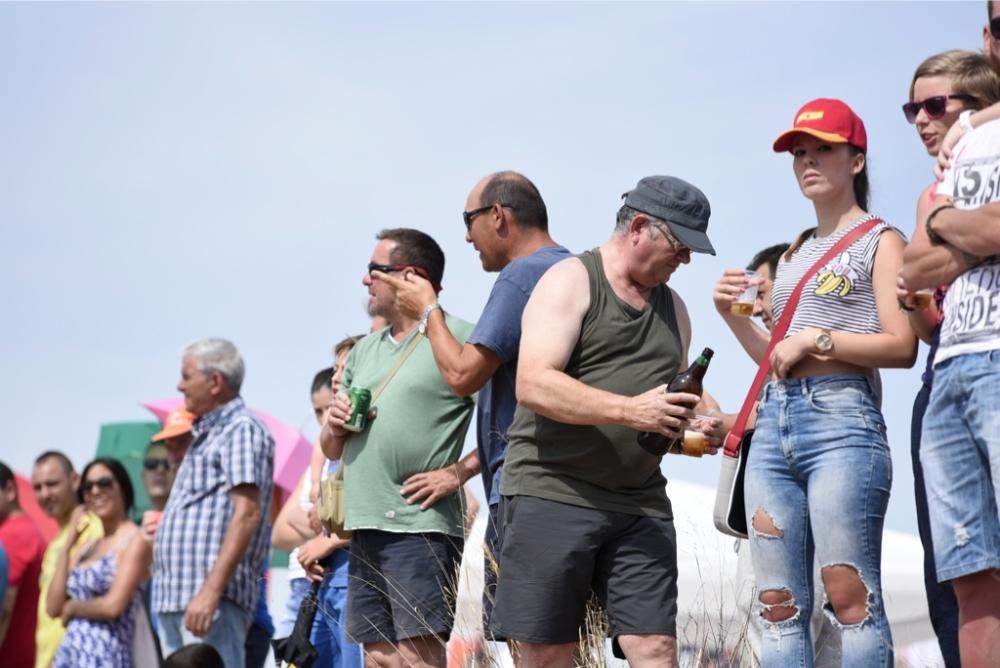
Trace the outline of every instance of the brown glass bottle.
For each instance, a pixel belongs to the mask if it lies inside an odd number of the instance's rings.
[[[704,348],[701,354],[688,369],[676,375],[669,383],[665,391],[670,393],[683,392],[701,396],[703,392],[703,386],[702,382],[714,352],[709,348]],[[648,452],[656,456],[661,456],[669,452],[681,452],[681,442],[677,439],[670,439],[656,432],[641,432],[637,439],[639,445]]]

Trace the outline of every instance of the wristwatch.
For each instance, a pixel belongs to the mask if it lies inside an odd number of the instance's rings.
[[[435,310],[442,310],[442,306],[437,302],[429,305],[424,308],[421,314],[419,323],[417,329],[420,334],[426,334],[427,325],[430,314]]]
[[[823,354],[826,354],[832,351],[834,345],[831,330],[827,329],[821,329],[816,335],[814,341],[816,347],[819,352]]]

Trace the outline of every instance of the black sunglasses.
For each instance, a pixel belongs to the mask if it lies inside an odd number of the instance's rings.
[[[169,461],[165,458],[146,458],[143,462],[143,466],[146,471],[155,471],[162,468],[165,471],[169,470],[170,466]]]
[[[81,484],[84,496],[85,495],[91,494],[94,487],[96,487],[104,491],[110,490],[114,485],[114,480],[111,476],[106,476],[95,480],[85,481]]]
[[[388,274],[394,272],[401,271],[407,267],[400,265],[387,265],[370,262],[367,267],[369,275],[370,274],[375,271]]]
[[[513,210],[517,210],[516,207],[506,204],[500,203],[498,204],[493,204],[475,209],[470,211],[463,211],[462,215],[466,228],[470,229],[475,218],[484,213],[490,211],[493,207],[498,205],[502,208],[507,208]]]
[[[951,99],[958,99],[972,101],[976,99],[974,96],[963,94],[955,94],[951,95],[941,95],[929,97],[922,101],[911,101],[901,106],[906,119],[910,124],[914,123],[921,109],[924,109],[929,117],[933,119],[939,118],[945,114],[948,100]]]
[[[407,271],[412,271],[426,280],[434,287],[435,291],[440,292],[441,286],[431,278],[427,270],[422,267],[414,265],[387,265],[370,262],[367,267],[369,275],[373,272],[376,271],[386,274],[394,272]]]
[[[993,39],[1000,41],[1000,16],[990,19],[990,32]]]

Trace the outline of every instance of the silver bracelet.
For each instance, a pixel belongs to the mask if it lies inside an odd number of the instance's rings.
[[[418,332],[425,335],[429,317],[434,310],[443,310],[442,306],[437,302],[429,305],[424,308],[421,314],[418,326]]]

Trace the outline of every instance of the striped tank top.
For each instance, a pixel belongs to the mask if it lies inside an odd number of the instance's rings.
[[[883,223],[877,225],[823,267],[805,284],[797,307],[787,332],[786,337],[808,328],[820,328],[866,334],[881,332],[881,325],[877,311],[872,281],[874,259],[880,235],[888,229],[905,236],[895,228]],[[874,217],[866,214],[842,229],[821,238],[811,236],[798,248],[790,260],[782,259],[778,265],[771,295],[774,320],[779,319],[792,292],[801,278],[821,257],[849,231]]]

